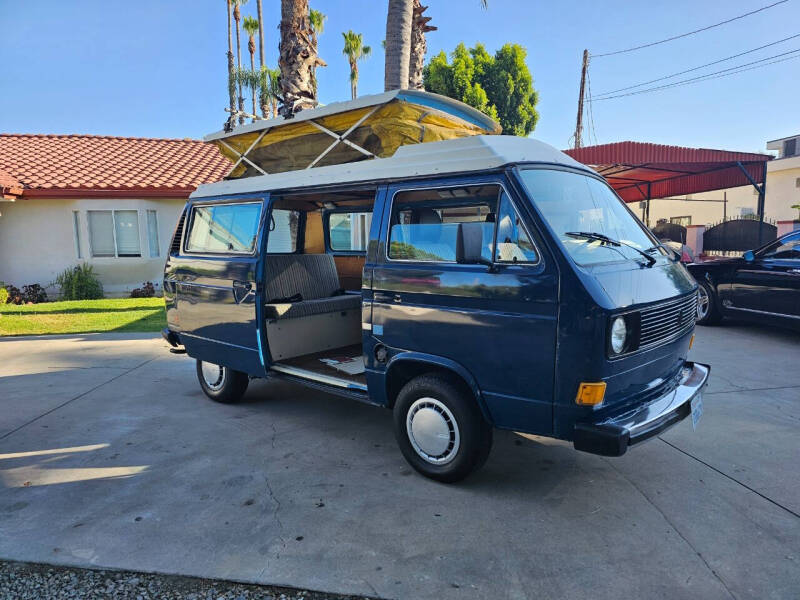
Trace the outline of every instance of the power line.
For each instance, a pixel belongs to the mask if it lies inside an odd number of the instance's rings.
[[[800,58],[800,54],[796,54],[800,49],[798,49],[749,63],[723,70],[669,84],[613,96],[609,96],[595,99],[589,98],[589,102],[600,101],[652,92],[710,80],[737,74],[770,65],[783,62],[794,59]],[[767,62],[763,62],[781,56],[785,57]],[[787,54],[794,54],[796,55],[786,57]]]
[[[758,13],[789,1],[790,0],[780,0],[774,3],[735,17],[692,31],[682,34],[663,39],[658,41],[626,49],[598,54],[591,55],[595,58],[610,56],[634,51],[650,47],[672,41],[712,29],[752,15]]]
[[[594,98],[598,99],[603,96],[605,96],[655,83],[664,80],[669,79],[727,61],[782,43],[786,41],[800,37],[799,33],[774,42],[760,46],[756,48],[733,55],[692,68],[661,77],[652,80],[606,92],[597,94]]]

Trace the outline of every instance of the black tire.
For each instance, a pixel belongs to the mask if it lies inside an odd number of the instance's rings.
[[[196,370],[200,385],[206,395],[211,399],[217,402],[229,404],[239,402],[247,390],[249,379],[247,374],[210,363],[197,360]],[[219,368],[219,375],[215,382],[210,380],[214,377],[210,373]],[[206,370],[204,374],[204,365]]]
[[[460,481],[482,466],[488,457],[492,444],[492,427],[484,418],[473,395],[452,379],[436,374],[427,374],[412,379],[399,391],[394,408],[394,431],[400,449],[409,464],[422,475],[438,481],[449,483]],[[415,420],[419,441],[413,436]],[[425,447],[430,452],[435,450],[439,454],[425,454]],[[438,445],[447,447],[439,453]]]
[[[699,288],[698,291],[698,304],[696,321],[698,325],[711,325],[718,324],[722,319],[718,296],[712,286],[704,281],[698,281]]]

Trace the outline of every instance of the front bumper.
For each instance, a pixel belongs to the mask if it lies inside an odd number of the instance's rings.
[[[646,440],[663,432],[691,414],[691,401],[706,387],[710,371],[710,366],[698,363],[685,362],[679,385],[668,393],[633,410],[597,423],[579,423],[575,425],[573,442],[575,449],[606,456],[621,456],[626,452],[629,446]]]

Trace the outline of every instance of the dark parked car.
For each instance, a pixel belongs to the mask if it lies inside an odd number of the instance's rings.
[[[700,285],[697,312],[697,322],[702,325],[716,324],[725,316],[754,320],[800,329],[800,231],[794,231],[756,250],[745,252],[742,257],[692,264],[687,267]]]

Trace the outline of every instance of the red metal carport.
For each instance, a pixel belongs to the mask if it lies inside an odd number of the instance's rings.
[[[625,202],[646,201],[645,215],[649,221],[649,200],[748,185],[753,185],[758,193],[758,216],[763,222],[767,163],[773,156],[762,154],[671,146],[639,142],[626,141],[615,143],[571,149],[564,151],[578,161],[591,167],[604,177]]]

